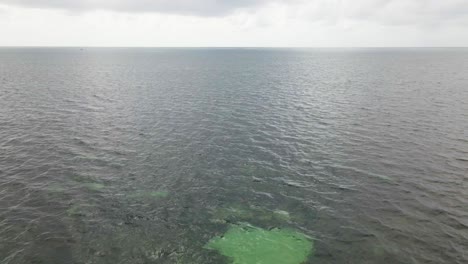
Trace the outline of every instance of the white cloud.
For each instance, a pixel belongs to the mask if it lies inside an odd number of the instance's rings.
[[[194,1],[184,0],[150,1],[154,4],[142,8],[150,0],[124,0],[114,1],[102,0],[92,1],[0,0],[5,11],[0,14],[0,45],[45,45],[68,46],[468,46],[468,0],[310,0],[269,0],[219,1],[212,0]]]
[[[212,16],[219,16],[228,14],[240,8],[246,8],[259,6],[267,2],[272,2],[276,0],[80,0],[0,0],[5,4],[37,8],[56,8],[76,11],[105,10],[127,12],[153,12],[177,14],[189,15]]]

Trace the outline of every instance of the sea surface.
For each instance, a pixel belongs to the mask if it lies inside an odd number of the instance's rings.
[[[231,226],[243,223],[267,230],[278,228],[297,231],[309,237],[315,246],[305,262],[311,264],[432,263],[443,264],[468,263],[468,49],[170,49],[78,48],[0,48],[0,264],[113,264],[174,263],[191,264],[230,263],[230,259],[205,246],[212,238],[223,235]]]

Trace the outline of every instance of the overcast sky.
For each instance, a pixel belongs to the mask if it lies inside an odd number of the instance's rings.
[[[0,0],[0,46],[188,46],[192,47],[205,46],[217,47],[230,46],[271,46],[344,47],[395,46],[468,46],[468,0],[80,0]]]

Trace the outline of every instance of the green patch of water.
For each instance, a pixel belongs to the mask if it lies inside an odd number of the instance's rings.
[[[67,191],[65,190],[67,189],[63,187],[58,185],[51,185],[53,186],[48,186],[47,189],[49,192],[55,193],[59,193]]]
[[[105,188],[106,187],[103,183],[99,183],[98,180],[93,177],[89,175],[77,174],[75,174],[70,176],[71,180],[72,180],[78,183],[82,186],[88,189],[95,191],[101,190]]]
[[[246,224],[232,225],[229,229],[223,236],[213,238],[206,244],[205,248],[209,249],[216,250],[221,254],[231,259],[233,264],[302,264],[313,251],[313,242],[305,235],[296,231],[287,229],[278,229],[266,230]]]
[[[134,198],[140,198],[144,197],[151,198],[164,198],[170,195],[168,191],[158,190],[160,191],[139,191],[135,193],[129,195],[129,197]]]
[[[83,203],[73,203],[75,204],[70,204],[66,212],[69,217],[80,217],[89,216],[92,214],[93,206],[89,204]]]
[[[218,208],[213,211],[213,215],[212,222],[249,222],[254,220],[269,223],[281,223],[290,221],[291,219],[289,212],[281,210],[276,210],[272,211],[265,208],[253,206],[248,207],[246,206],[235,205],[230,207],[224,208]]]
[[[275,214],[275,217],[284,221],[290,221],[291,218],[289,212],[282,210],[276,210],[272,212]]]
[[[67,210],[67,212],[66,210],[68,216],[77,216],[82,215],[82,213],[80,207],[77,205],[71,205]]]
[[[91,190],[96,191],[103,190],[101,189],[105,188],[105,185],[104,184],[98,183],[88,182],[90,183],[84,183],[83,185],[87,188]]]

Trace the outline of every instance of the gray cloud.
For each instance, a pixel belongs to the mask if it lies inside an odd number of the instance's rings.
[[[283,3],[286,10],[294,10],[294,16],[297,14],[312,21],[328,20],[336,22],[342,19],[351,19],[367,21],[383,24],[397,25],[418,24],[432,25],[451,20],[468,20],[468,0],[0,0],[0,3],[17,6],[39,8],[55,8],[81,12],[91,10],[108,10],[124,12],[152,12],[201,16],[222,16],[227,15],[238,9],[248,9],[255,10],[269,3]]]
[[[421,25],[433,27],[437,27],[445,23],[455,22],[461,20],[466,20],[468,17],[468,1],[464,0],[446,0],[442,1],[436,0],[419,0],[415,1],[411,4],[405,3],[404,0],[392,0],[384,10],[378,12],[374,17],[375,21],[386,22],[387,24],[406,25],[412,24],[415,25]]]
[[[268,2],[275,2],[275,0],[0,0],[0,3],[17,6],[37,8],[55,8],[73,11],[106,10],[129,12],[153,12],[203,16],[220,16],[228,14],[240,8],[250,8],[258,6]]]
[[[343,20],[352,20],[394,26],[414,25],[435,26],[448,22],[454,22],[468,20],[468,0],[362,0],[303,0],[303,7],[298,10],[301,16],[312,21],[327,21],[332,23],[336,23]]]

